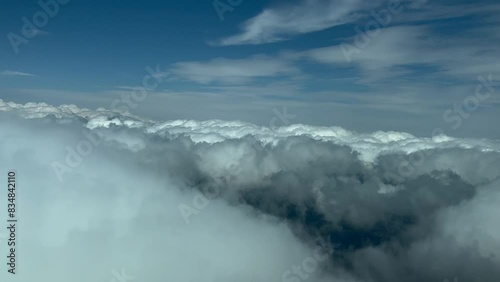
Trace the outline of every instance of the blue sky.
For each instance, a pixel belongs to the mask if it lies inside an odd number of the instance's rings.
[[[452,136],[489,137],[500,138],[500,131],[491,126],[499,119],[500,89],[467,109],[463,104],[474,100],[479,76],[492,78],[490,90],[494,88],[500,76],[500,22],[498,1],[391,1],[331,0],[261,1],[238,0],[202,1],[144,1],[78,0],[40,1],[44,3],[57,3],[58,8],[42,22],[34,16],[46,13],[38,1],[2,0],[0,33],[4,35],[0,45],[0,99],[21,103],[42,101],[51,104],[74,104],[86,108],[110,107],[112,101],[129,92],[131,87],[141,86],[143,78],[148,74],[146,67],[159,68],[162,82],[131,112],[158,120],[177,119],[214,119],[239,120],[268,125],[276,111],[285,109],[295,117],[290,122],[342,127],[359,131],[393,130],[409,132],[421,136],[429,136],[434,128],[439,127]],[[29,39],[23,36],[24,17],[39,30]],[[18,43],[11,43],[15,35]]]

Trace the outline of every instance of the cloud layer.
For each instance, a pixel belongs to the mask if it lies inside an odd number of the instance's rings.
[[[20,244],[18,281],[113,281],[114,275],[123,269],[137,281],[316,281],[442,281],[456,277],[461,281],[496,281],[499,276],[500,238],[495,216],[499,213],[500,183],[500,141],[494,140],[461,139],[440,135],[429,138],[419,138],[403,132],[379,132],[361,134],[336,127],[316,127],[305,125],[292,125],[285,127],[262,127],[240,122],[182,120],[157,122],[103,109],[93,111],[72,106],[55,106],[31,103],[23,105],[0,101],[0,162],[16,169],[19,180]]]

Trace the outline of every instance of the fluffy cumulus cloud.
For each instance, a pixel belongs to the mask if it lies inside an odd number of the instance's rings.
[[[457,278],[461,281],[497,281],[500,276],[500,240],[497,216],[500,212],[500,141],[494,140],[460,139],[440,135],[429,138],[420,138],[401,132],[378,132],[362,134],[335,127],[292,125],[285,127],[262,127],[240,122],[178,120],[165,122],[152,121],[125,113],[32,103],[22,105],[0,101],[0,161],[3,171],[13,168],[17,171],[19,216],[17,281],[251,281],[358,281],[442,281]],[[3,270],[0,275],[2,281],[11,277]]]

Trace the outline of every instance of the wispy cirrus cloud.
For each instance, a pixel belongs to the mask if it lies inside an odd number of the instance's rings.
[[[294,5],[288,5],[265,9],[258,15],[250,19],[243,24],[241,33],[225,38],[216,43],[219,45],[232,45],[255,44],[261,44],[285,40],[294,35],[302,34],[321,30],[353,21],[361,16],[355,12],[372,8],[382,1],[379,0],[367,2],[359,0],[330,0],[326,1],[322,0],[306,0]]]
[[[36,76],[33,74],[24,72],[9,70],[5,70],[1,72],[0,71],[0,75],[7,76]]]
[[[474,4],[430,2],[426,0],[398,0],[384,1],[378,0],[372,1],[350,0],[302,0],[292,4],[288,4],[264,9],[261,13],[243,23],[238,34],[223,38],[213,44],[222,46],[251,44],[256,45],[287,40],[294,36],[323,30],[337,26],[361,21],[373,14],[391,7],[395,9],[405,8],[404,17],[395,18],[393,23],[411,23],[434,20],[458,18],[473,15],[494,15],[499,11],[500,6],[494,3],[484,3],[480,5]]]
[[[475,79],[478,73],[500,73],[498,52],[493,45],[485,45],[479,40],[450,35],[446,36],[438,36],[435,31],[440,26],[398,26],[381,29],[378,36],[371,38],[367,35],[358,35],[340,44],[327,47],[312,49],[302,54],[317,62],[334,66],[349,66],[357,69],[362,73],[358,81],[369,82],[380,81],[385,79],[412,75],[419,71],[419,68],[425,68],[427,74],[437,74],[449,77]],[[462,34],[472,33],[481,34],[493,33],[493,29],[483,30],[471,29],[463,30]],[[356,40],[363,42],[363,46],[356,45]],[[500,41],[492,39],[496,42]]]
[[[300,71],[290,61],[283,58],[276,58],[260,55],[256,55],[248,58],[240,59],[217,58],[204,62],[193,61],[189,62],[181,62],[174,64],[170,72],[180,78],[203,84],[215,83],[232,84],[243,84],[259,78],[270,77],[274,77],[282,75],[287,75],[298,74]]]

